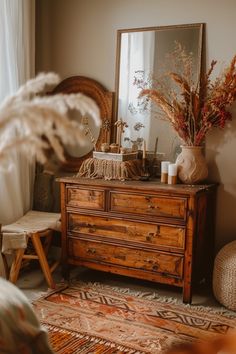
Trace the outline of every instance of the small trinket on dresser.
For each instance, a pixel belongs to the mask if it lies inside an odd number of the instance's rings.
[[[109,143],[102,143],[101,146],[101,151],[104,152],[108,152],[110,149]]]
[[[111,143],[113,144],[110,144],[110,152],[115,153],[119,153],[119,145],[115,143]]]

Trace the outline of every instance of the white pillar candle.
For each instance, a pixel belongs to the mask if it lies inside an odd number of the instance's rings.
[[[168,167],[170,163],[170,161],[161,161],[161,172],[164,173],[168,173]]]
[[[171,163],[168,161],[162,161],[161,164],[161,182],[163,183],[167,183],[168,181],[168,165]]]
[[[168,167],[168,184],[176,184],[177,182],[177,165],[175,164],[169,164]]]
[[[177,176],[177,165],[175,164],[169,164],[168,167],[168,175],[173,176]]]

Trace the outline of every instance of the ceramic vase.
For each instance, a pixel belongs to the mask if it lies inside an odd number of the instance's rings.
[[[197,184],[203,182],[207,178],[208,174],[208,169],[205,157],[203,154],[203,146],[181,146],[182,150],[177,158],[176,163],[178,167],[178,176],[181,182],[188,184]]]

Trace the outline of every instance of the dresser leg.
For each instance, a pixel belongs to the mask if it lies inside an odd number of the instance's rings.
[[[63,279],[67,280],[68,282],[70,279],[70,265],[66,264],[63,264],[62,266],[62,270],[61,272]]]
[[[183,302],[186,303],[191,304],[192,300],[192,286],[188,283],[186,284],[184,284],[183,289]]]

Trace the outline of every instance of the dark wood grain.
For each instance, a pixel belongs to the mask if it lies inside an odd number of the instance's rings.
[[[187,303],[191,302],[194,281],[200,281],[209,276],[209,269],[212,269],[214,242],[214,228],[216,185],[212,184],[197,186],[176,185],[170,186],[161,184],[157,181],[146,183],[135,181],[128,181],[124,182],[70,178],[60,178],[61,190],[63,244],[63,263],[65,267],[69,265],[80,265],[109,272],[177,286],[183,288],[183,301]]]

